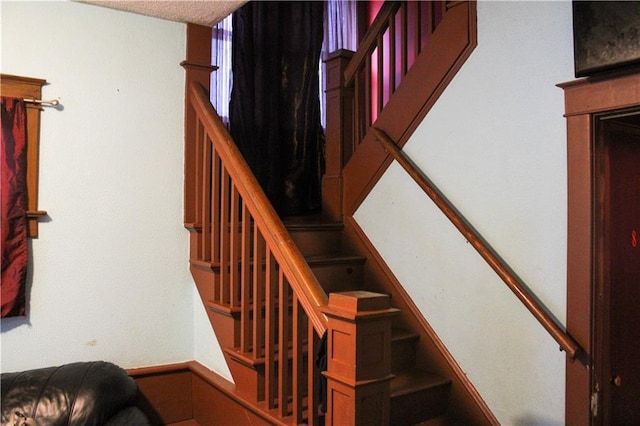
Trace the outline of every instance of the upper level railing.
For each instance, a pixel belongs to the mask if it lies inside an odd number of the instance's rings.
[[[402,80],[443,18],[447,7],[447,1],[387,1],[383,5],[345,71],[345,85],[354,89],[356,123],[355,127],[355,143],[359,142],[400,84]]]
[[[371,127],[371,131],[389,153],[408,173],[482,257],[500,277],[513,292],[567,354],[572,361],[585,352],[580,346],[557,322],[542,306],[535,296],[529,291],[527,287],[511,269],[502,258],[498,256],[490,246],[424,174],[420,171],[385,132],[375,127]]]
[[[189,87],[188,106],[195,111],[195,177],[196,187],[194,223],[187,225],[199,233],[191,255],[191,265],[213,271],[213,299],[209,303],[240,317],[240,338],[236,352],[251,364],[264,363],[265,373],[263,394],[268,409],[277,409],[281,417],[292,417],[296,423],[318,424],[318,416],[314,408],[319,397],[317,382],[320,373],[312,360],[319,338],[327,330],[327,319],[321,311],[327,304],[328,298],[280,219],[210,103],[205,89],[199,83]]]

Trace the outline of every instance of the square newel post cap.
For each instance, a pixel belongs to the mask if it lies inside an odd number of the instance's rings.
[[[397,309],[391,307],[391,303],[389,295],[365,291],[347,291],[349,292],[330,293],[328,306],[323,311],[329,316],[335,316],[354,319],[360,317],[388,315],[398,313]]]

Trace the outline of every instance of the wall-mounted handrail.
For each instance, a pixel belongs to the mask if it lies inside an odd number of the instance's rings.
[[[384,131],[371,126],[371,131],[388,152],[405,170],[432,200],[437,206],[499,276],[525,306],[556,341],[567,354],[572,362],[584,351],[576,341],[566,332],[562,328],[550,314],[543,308],[541,304],[522,281],[506,263],[490,246],[437,188],[413,163]]]

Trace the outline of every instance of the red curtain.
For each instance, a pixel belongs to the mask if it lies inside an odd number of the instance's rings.
[[[27,257],[27,223],[26,214],[27,208],[26,159],[26,113],[24,101],[20,99],[2,97],[1,104],[2,137],[1,146],[1,233],[2,237],[1,244],[2,260],[0,289],[1,287],[1,317],[25,316]]]

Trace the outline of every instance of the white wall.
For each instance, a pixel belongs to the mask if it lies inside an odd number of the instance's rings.
[[[571,2],[492,2],[480,1],[478,5],[478,47],[405,147],[405,151],[430,177],[561,321],[565,321],[566,264],[566,133],[563,115],[563,92],[554,84],[573,79]],[[524,307],[399,166],[393,164],[357,212],[356,218],[502,424],[509,425],[552,425],[564,423],[564,354]]]
[[[2,35],[2,73],[48,79],[42,97],[60,99],[63,109],[46,109],[42,114],[40,157],[40,208],[49,211],[49,220],[40,225],[40,236],[31,244],[30,302],[28,319],[2,319],[2,371],[13,371],[83,360],[105,359],[127,368],[192,360],[195,352],[194,327],[202,328],[203,312],[194,311],[195,288],[188,270],[188,233],[182,225],[184,71],[179,65],[185,54],[185,25],[78,3],[64,2],[1,2]],[[203,359],[213,369],[220,360]]]

